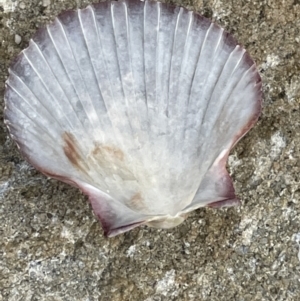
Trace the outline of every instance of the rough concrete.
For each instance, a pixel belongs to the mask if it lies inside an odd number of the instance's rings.
[[[0,0],[0,228],[0,300],[16,301],[21,300],[57,301],[78,300],[120,300],[147,301],[170,300],[250,301],[259,300],[300,300],[300,191],[299,187],[300,155],[300,0],[250,0],[177,0],[179,4],[199,12],[215,20],[233,34],[247,49],[257,63],[263,80],[264,98],[263,113],[257,125],[237,146],[231,153],[229,165],[236,190],[244,203],[240,208],[221,210],[201,209],[192,214],[184,224],[172,230],[159,230],[143,227],[111,239],[104,238],[100,226],[93,215],[85,198],[79,191],[67,185],[45,177],[24,162],[7,132],[2,120],[4,83],[8,73],[7,69],[12,58],[27,46],[30,38],[38,28],[52,19],[60,12],[66,9],[86,6],[91,1],[71,0],[56,1],[52,0]]]

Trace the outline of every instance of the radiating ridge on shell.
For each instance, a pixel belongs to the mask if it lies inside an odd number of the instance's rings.
[[[232,183],[225,167],[229,152],[236,143],[256,122],[261,110],[261,80],[253,61],[243,47],[237,44],[234,38],[217,25],[197,14],[180,7],[171,6],[158,2],[126,1],[101,2],[80,10],[63,13],[52,23],[39,31],[13,63],[9,71],[5,94],[5,121],[13,138],[24,156],[32,165],[45,174],[78,187],[87,194],[96,215],[101,222],[106,235],[113,236],[143,224],[164,228],[172,227],[182,222],[190,211],[204,206],[217,207],[239,204]]]

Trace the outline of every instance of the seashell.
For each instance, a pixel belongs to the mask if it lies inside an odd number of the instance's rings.
[[[225,167],[229,152],[237,142],[255,123],[260,115],[262,94],[260,77],[253,61],[243,47],[238,44],[233,37],[217,25],[197,13],[158,2],[125,0],[116,2],[102,2],[77,11],[69,11],[62,14],[51,24],[40,30],[30,42],[29,47],[21,52],[10,68],[5,93],[5,122],[24,157],[37,169],[46,175],[78,187],[88,196],[95,214],[99,219],[107,236],[113,236],[143,224],[160,228],[168,228],[180,224],[191,211],[206,206],[215,208],[240,204],[234,192],[232,181]]]

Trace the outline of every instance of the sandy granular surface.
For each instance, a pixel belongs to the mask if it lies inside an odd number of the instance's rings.
[[[251,301],[258,300],[300,300],[300,191],[299,187],[300,155],[300,0],[263,0],[259,1],[237,0],[233,1],[211,0],[178,1],[173,2],[197,11],[214,20],[234,35],[246,48],[257,63],[263,82],[264,98],[263,113],[257,125],[233,150],[229,159],[229,166],[237,193],[243,201],[242,207],[218,211],[209,209],[196,210],[182,225],[170,230],[159,230],[142,227],[111,239],[106,239],[84,196],[77,190],[65,184],[45,177],[24,161],[10,138],[2,120],[4,83],[8,75],[8,67],[11,60],[25,47],[38,28],[49,22],[60,12],[69,8],[84,7],[91,1],[20,0],[0,0],[0,210],[0,300],[18,301],[71,300],[99,301],[104,300],[146,301],[167,300]]]

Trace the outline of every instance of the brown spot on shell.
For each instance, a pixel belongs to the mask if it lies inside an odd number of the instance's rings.
[[[104,144],[98,142],[94,142],[94,147],[90,154],[89,159],[90,164],[96,164],[101,168],[101,173],[107,175],[105,176],[112,177],[115,173],[119,176],[124,180],[133,180],[135,179],[131,170],[128,166],[124,153],[121,149],[116,146]]]
[[[92,152],[93,155],[96,156],[110,157],[121,161],[124,161],[124,153],[118,148],[111,146],[104,145],[98,144],[96,142],[95,147]]]
[[[73,134],[69,132],[64,132],[62,136],[64,143],[63,149],[65,154],[69,161],[74,167],[82,172],[90,178],[91,175],[90,172],[94,172],[98,173],[100,179],[103,177],[112,177],[117,174],[123,181],[130,180],[136,180],[132,172],[128,167],[125,159],[125,155],[121,149],[113,145],[103,144],[98,142],[94,142],[94,146],[88,154],[85,154],[82,150],[80,143],[78,142]],[[92,181],[95,182],[95,176]],[[100,181],[98,184],[102,182]]]
[[[88,174],[89,168],[84,159],[81,153],[80,148],[75,138],[72,134],[68,132],[63,132],[62,136],[64,143],[63,149],[66,156],[72,165],[86,174]]]
[[[139,191],[132,196],[128,202],[126,202],[126,205],[133,210],[137,211],[145,209],[145,206],[144,199]]]

